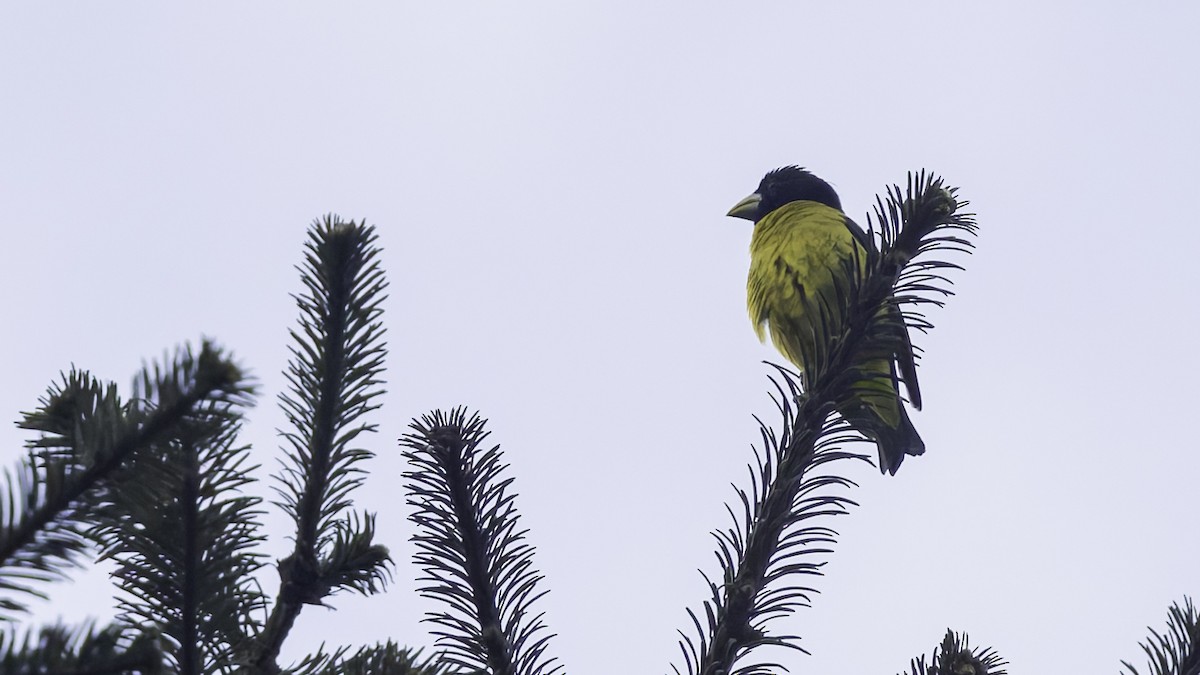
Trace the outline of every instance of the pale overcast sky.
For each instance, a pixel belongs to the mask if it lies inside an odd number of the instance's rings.
[[[716,572],[709,530],[726,524],[731,481],[744,486],[757,413],[772,419],[764,360],[779,357],[755,339],[744,308],[750,224],[723,216],[772,167],[801,163],[834,183],[850,216],[863,220],[875,194],[913,169],[930,168],[960,187],[981,222],[979,248],[922,345],[925,410],[912,416],[929,449],[893,478],[856,466],[858,509],[832,524],[843,533],[813,606],[774,624],[813,653],[780,656],[797,673],[895,673],[938,643],[948,625],[1003,653],[1015,673],[1114,672],[1122,658],[1138,662],[1146,624],[1162,627],[1169,603],[1200,592],[1200,546],[1194,533],[1200,454],[1194,437],[1198,228],[1192,199],[1200,172],[1197,3],[478,3],[217,3],[203,7],[141,3],[7,3],[0,12],[0,312],[7,365],[0,410],[15,421],[71,363],[126,385],[143,360],[208,334],[235,351],[261,379],[263,394],[246,434],[266,472],[276,469],[278,410],[305,228],[328,211],[377,224],[388,278],[389,384],[361,506],[378,511],[380,537],[397,559],[396,581],[385,596],[335,598],[336,612],[306,608],[284,654],[298,657],[317,642],[431,644],[415,587],[397,441],[412,416],[461,403],[483,412],[507,455],[550,593],[540,604],[556,637],[549,647],[574,674],[665,672],[678,660],[677,633],[708,592],[696,568]],[[41,616],[105,615],[111,590],[101,573],[59,590]],[[27,436],[7,427],[0,459],[11,466]],[[275,514],[267,523],[274,557],[286,551],[286,524]]]

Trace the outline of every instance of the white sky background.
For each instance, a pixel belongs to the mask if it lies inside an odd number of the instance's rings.
[[[677,631],[707,593],[696,568],[716,573],[709,530],[726,524],[731,481],[744,486],[757,412],[773,420],[763,359],[780,359],[754,338],[743,304],[750,224],[723,216],[772,167],[801,163],[835,184],[850,215],[861,220],[882,187],[923,166],[942,174],[970,200],[983,230],[949,307],[934,314],[921,373],[926,409],[913,417],[929,449],[890,479],[863,465],[853,470],[860,507],[833,524],[842,534],[813,607],[774,624],[814,653],[781,656],[797,672],[894,674],[938,642],[948,625],[1002,651],[1015,673],[1114,672],[1121,658],[1142,662],[1137,642],[1165,621],[1168,603],[1200,592],[1194,512],[1200,459],[1195,438],[1197,223],[1192,198],[1199,173],[1197,6],[1021,3],[792,3],[746,5],[611,3],[329,5],[257,3],[193,11],[151,3],[8,4],[0,14],[0,310],[6,367],[0,409],[14,421],[72,363],[125,385],[144,359],[208,334],[234,350],[261,379],[263,393],[246,434],[265,469],[276,469],[278,406],[306,226],[327,211],[377,224],[390,281],[388,393],[360,506],[379,512],[380,535],[399,565],[386,596],[335,598],[336,612],[306,608],[288,644],[293,658],[318,643],[362,644],[391,637],[410,645],[431,644],[420,618],[434,605],[415,597],[397,439],[412,416],[461,403],[482,411],[507,455],[550,594],[540,604],[557,636],[550,646],[572,673],[665,672],[678,660]],[[110,590],[101,574],[59,591],[43,616],[105,614]],[[6,428],[0,460],[12,464],[26,435]],[[272,556],[287,550],[285,521],[271,516]]]

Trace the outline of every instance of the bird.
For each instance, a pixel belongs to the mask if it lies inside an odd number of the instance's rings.
[[[802,381],[822,348],[818,336],[838,335],[841,320],[839,299],[853,286],[855,269],[864,270],[868,257],[878,252],[870,235],[844,213],[839,196],[830,184],[800,166],[787,166],[767,172],[754,192],[737,203],[726,215],[754,222],[747,288],[747,305],[753,327],[761,342],[768,332],[776,349],[800,370]],[[895,339],[886,341],[886,354],[878,346],[855,367],[860,379],[852,387],[855,393],[838,404],[838,412],[854,429],[877,444],[880,471],[894,476],[905,457],[924,454],[925,446],[909,418],[898,389],[902,380],[913,408],[920,411],[921,401],[913,349],[906,326],[894,305],[889,310],[893,319],[880,325],[894,327]]]

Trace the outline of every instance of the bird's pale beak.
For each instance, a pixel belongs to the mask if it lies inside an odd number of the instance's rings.
[[[756,220],[758,213],[758,208],[762,198],[759,193],[753,193],[738,202],[727,214],[727,216],[746,219],[752,221]]]

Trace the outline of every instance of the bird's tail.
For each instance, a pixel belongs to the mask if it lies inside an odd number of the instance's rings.
[[[876,443],[878,447],[880,468],[883,473],[895,474],[906,455],[922,455],[926,448],[912,423],[898,389],[899,385],[894,361],[878,359],[862,365],[858,371],[861,377],[855,385],[855,395],[838,405],[838,411],[854,429]]]
[[[899,412],[899,424],[893,428],[877,418],[866,432],[877,442],[879,457],[879,465],[882,472],[894,475],[906,455],[918,456],[925,452],[925,446],[908,416],[904,406],[897,400]]]

